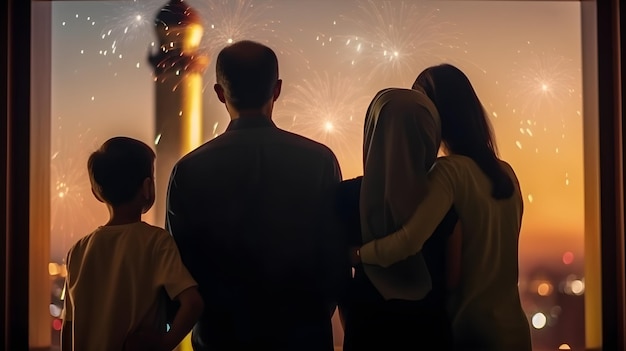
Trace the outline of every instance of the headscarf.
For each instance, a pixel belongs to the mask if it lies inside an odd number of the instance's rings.
[[[362,237],[364,243],[383,237],[400,229],[410,218],[426,195],[427,189],[427,174],[436,159],[441,137],[439,116],[435,106],[424,93],[411,89],[389,88],[376,93],[368,108],[365,121],[363,150],[364,174],[361,187],[360,206]],[[419,253],[387,268],[365,264],[364,269],[371,282],[385,299],[420,300],[432,289],[431,279],[423,255]]]

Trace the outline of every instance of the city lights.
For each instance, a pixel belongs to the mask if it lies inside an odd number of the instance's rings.
[[[547,322],[547,318],[544,314],[539,312],[540,313],[535,313],[532,317],[531,321],[532,325],[535,329],[541,329],[545,327]]]

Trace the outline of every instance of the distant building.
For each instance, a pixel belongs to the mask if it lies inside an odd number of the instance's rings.
[[[155,206],[155,225],[164,226],[167,185],[172,168],[178,159],[202,143],[202,76],[209,62],[209,58],[199,50],[203,32],[202,20],[198,13],[182,0],[170,0],[159,12],[155,21],[155,25],[159,43],[158,51],[150,55],[149,60],[153,67],[155,80],[156,122],[155,144],[157,156],[156,167],[156,180],[157,190]]]

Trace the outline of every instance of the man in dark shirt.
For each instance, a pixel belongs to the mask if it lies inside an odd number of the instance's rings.
[[[222,49],[217,58],[215,92],[231,116],[231,122],[223,134],[201,146],[184,157],[175,165],[169,183],[166,225],[176,241],[185,264],[197,281],[206,306],[203,315],[193,331],[192,340],[194,350],[333,350],[331,319],[340,292],[350,273],[347,252],[335,218],[333,193],[341,179],[340,169],[335,156],[329,148],[306,138],[277,128],[271,119],[273,106],[281,91],[276,54],[269,48],[256,42],[242,41]]]

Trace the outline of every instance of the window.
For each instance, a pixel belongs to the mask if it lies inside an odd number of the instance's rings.
[[[284,92],[276,105],[274,119],[279,126],[325,143],[337,154],[345,179],[361,174],[362,122],[369,99],[380,89],[389,86],[409,87],[421,69],[443,62],[453,63],[468,75],[491,118],[501,155],[512,164],[518,173],[525,199],[525,214],[520,246],[520,291],[533,335],[535,350],[576,349],[585,347],[584,272],[585,202],[584,198],[581,21],[581,6],[579,2],[385,1],[380,0],[316,1],[188,0],[206,22],[200,48],[212,58],[221,47],[234,40],[249,38],[266,43],[278,52]],[[110,136],[125,134],[154,144],[163,132],[156,125],[155,80],[147,57],[160,46],[152,24],[156,13],[165,2],[139,1],[88,1],[56,2],[52,3],[51,128],[51,251],[52,301],[50,313],[57,317],[65,252],[76,240],[107,220],[106,209],[92,197],[85,165],[89,153]],[[229,117],[213,93],[214,72],[211,64],[204,75],[201,94],[203,106],[203,140],[209,140],[224,131]],[[155,208],[146,220],[162,226]],[[52,330],[59,325],[53,317]]]

